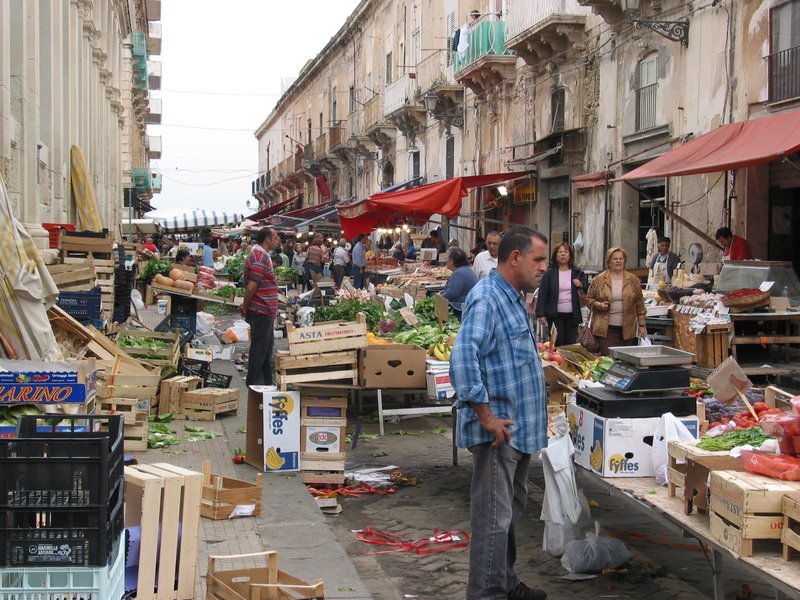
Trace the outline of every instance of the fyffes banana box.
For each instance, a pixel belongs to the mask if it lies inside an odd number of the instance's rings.
[[[265,392],[263,396],[263,429],[264,471],[297,471],[300,467],[300,396],[298,392],[276,392]]]
[[[604,418],[571,402],[567,407],[567,420],[575,451],[574,459],[577,464],[603,477],[613,478],[632,477],[649,477],[654,475],[652,451],[652,439],[661,420],[661,417],[645,418]],[[693,435],[697,436],[698,422],[696,415],[679,417]]]

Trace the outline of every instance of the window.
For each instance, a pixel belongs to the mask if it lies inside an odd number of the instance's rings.
[[[790,1],[771,9],[771,40],[770,54],[768,58],[769,78],[769,101],[778,101],[800,96],[800,2]]]
[[[331,91],[331,123],[334,127],[339,125],[338,115],[337,108],[337,88],[333,87]]]
[[[447,58],[447,66],[450,66],[452,62],[452,52],[456,51],[453,45],[455,32],[456,30],[456,12],[447,13],[446,22],[446,28],[447,46],[449,50],[446,54]]]
[[[385,81],[386,85],[391,84],[393,80],[392,57],[392,53],[391,51],[386,54],[385,77]]]
[[[349,112],[351,113],[356,112],[358,107],[356,97],[356,91],[354,86],[350,86],[349,91]]]
[[[664,178],[659,180],[639,181],[639,216],[638,239],[638,266],[643,266],[647,253],[647,234],[651,228],[655,230],[658,237],[666,236],[664,213],[651,203],[651,199],[664,207],[666,195],[666,187]]]
[[[308,119],[307,120],[307,131],[308,141],[309,143],[313,141],[312,136],[312,119],[310,118]]]
[[[656,127],[657,72],[657,54],[654,53],[648,56],[639,63],[638,72],[638,82],[636,112],[636,130],[638,131]]]
[[[421,61],[421,31],[419,27],[412,32],[412,64],[416,67]]]
[[[409,153],[410,167],[410,179],[417,179],[420,175],[420,152],[417,150]]]
[[[565,92],[565,88],[557,88],[551,92],[551,129],[550,133],[563,131],[564,127],[564,114]]]
[[[323,126],[323,114],[322,110],[319,114],[319,123],[320,135],[325,132],[325,130]]]
[[[453,136],[448,136],[446,140],[446,147],[445,158],[446,162],[445,167],[445,175],[446,179],[452,179],[454,176],[455,150],[455,140]]]

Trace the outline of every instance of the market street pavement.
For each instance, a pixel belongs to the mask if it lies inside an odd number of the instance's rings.
[[[265,476],[262,516],[222,521],[201,520],[196,598],[204,598],[208,554],[227,555],[278,550],[282,569],[309,581],[323,578],[327,598],[377,599],[424,598],[463,598],[468,566],[468,549],[459,549],[423,556],[357,541],[353,531],[368,527],[392,533],[408,540],[429,536],[434,529],[449,531],[469,530],[469,485],[472,465],[469,452],[459,450],[459,466],[452,466],[450,417],[427,416],[387,424],[384,437],[377,437],[378,424],[364,414],[362,438],[355,449],[348,449],[347,469],[397,465],[405,478],[416,479],[416,484],[398,488],[394,494],[339,499],[344,511],[336,517],[323,515],[297,474],[269,474]],[[711,596],[711,569],[705,556],[693,539],[683,539],[677,530],[667,529],[618,498],[611,497],[579,467],[579,480],[589,498],[599,504],[592,512],[607,532],[624,540],[635,559],[625,575],[599,577],[574,583],[559,578],[567,573],[560,563],[541,549],[543,524],[539,519],[544,484],[540,463],[533,460],[529,483],[529,503],[518,532],[518,572],[528,585],[545,589],[551,598],[596,597],[697,600]],[[168,462],[199,471],[203,460],[211,460],[213,473],[253,481],[257,470],[247,465],[234,465],[230,459],[234,448],[245,448],[245,389],[241,377],[234,377],[234,384],[241,389],[242,407],[238,414],[209,422],[192,423],[223,434],[220,438],[136,453],[140,462]],[[725,560],[727,598],[731,598],[742,583],[751,582],[755,591],[751,598],[773,598],[768,587],[732,566],[731,560]],[[213,371],[227,374],[236,373],[231,361],[214,361]],[[366,414],[375,408],[374,399],[363,401]],[[181,421],[175,427],[183,437]],[[237,567],[249,564],[238,560]]]

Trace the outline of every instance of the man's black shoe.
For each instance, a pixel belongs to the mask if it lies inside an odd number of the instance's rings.
[[[547,593],[543,590],[530,588],[522,582],[519,582],[515,589],[508,594],[508,600],[545,600],[547,597]]]

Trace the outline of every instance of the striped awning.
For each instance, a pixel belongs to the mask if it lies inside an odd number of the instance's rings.
[[[103,231],[103,226],[99,213],[97,201],[93,188],[91,175],[84,157],[78,146],[74,145],[70,147],[71,169],[71,184],[76,204],[78,215],[78,230]]]
[[[237,213],[231,213],[201,210],[197,210],[166,218],[157,219],[163,229],[169,232],[194,230],[227,225],[234,225],[244,220],[243,214]]]

